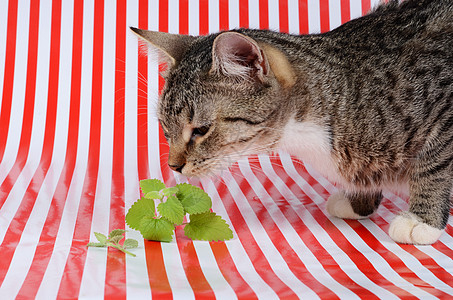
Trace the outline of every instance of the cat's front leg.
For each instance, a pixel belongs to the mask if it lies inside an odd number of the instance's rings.
[[[360,219],[365,218],[369,216],[375,212],[379,205],[383,197],[381,191],[353,192],[340,191],[330,196],[327,203],[327,210],[329,214],[336,217],[344,219]]]
[[[450,196],[453,179],[451,162],[447,160],[433,163],[424,163],[422,159],[417,165],[414,173],[411,177],[410,186],[410,190],[409,211],[400,213],[390,224],[389,233],[390,237],[397,242],[408,244],[431,244],[437,241],[440,236],[445,229],[448,221],[450,208]]]

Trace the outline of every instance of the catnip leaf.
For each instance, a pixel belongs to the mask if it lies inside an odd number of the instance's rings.
[[[166,188],[161,191],[163,194],[163,195],[167,197],[175,195],[179,191],[177,187],[168,187],[170,188]]]
[[[126,239],[123,244],[123,247],[126,249],[133,248],[137,248],[138,246],[138,241],[134,239]]]
[[[140,222],[139,230],[145,239],[150,240],[166,242],[171,242],[174,231],[174,224],[167,220],[162,218],[156,219],[151,217],[147,216],[142,218]]]
[[[155,217],[155,204],[153,199],[148,199],[143,197],[135,202],[130,208],[126,216],[126,222],[131,228],[139,230],[140,225],[140,221],[145,217],[151,217],[151,218]]]
[[[169,196],[167,200],[168,201],[163,202],[158,205],[157,209],[162,217],[175,224],[178,225],[182,224],[184,219],[184,209],[181,203],[177,198],[173,196]]]
[[[211,208],[212,204],[211,200],[208,194],[201,189],[197,187],[186,183],[176,185],[178,189],[177,197],[181,202],[183,206],[185,211],[190,214],[198,214],[206,212]]]
[[[104,235],[104,234],[96,232],[94,232],[94,234],[99,242],[103,244],[105,244],[107,241],[107,236]]]
[[[158,192],[163,189],[166,188],[165,184],[161,181],[157,179],[148,179],[144,180],[141,180],[139,184],[142,191],[144,195],[148,194],[150,192],[154,191]]]
[[[126,231],[127,230],[119,229],[115,229],[110,232],[108,237],[111,238],[115,236],[123,236],[123,235]]]
[[[120,235],[117,235],[112,237],[108,240],[111,242],[115,244],[118,244],[120,240],[121,240],[125,237],[123,235],[119,236]]]
[[[157,191],[152,191],[145,194],[145,198],[152,199],[162,199],[162,195]]]
[[[103,243],[89,242],[91,243],[89,243],[85,246],[90,247],[106,247],[107,245]]]
[[[231,239],[233,236],[232,230],[230,229],[228,223],[219,216],[212,212],[207,212],[200,214],[190,215],[190,222],[184,227],[184,231],[186,236],[192,239],[210,241],[222,241]]]

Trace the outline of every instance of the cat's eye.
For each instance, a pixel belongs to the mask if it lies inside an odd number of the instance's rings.
[[[199,137],[202,137],[207,134],[210,128],[210,125],[205,125],[207,126],[203,126],[195,128],[192,131],[192,135],[191,139],[195,139]]]

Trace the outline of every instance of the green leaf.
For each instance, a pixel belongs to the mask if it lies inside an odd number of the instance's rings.
[[[184,219],[184,209],[181,203],[176,197],[172,196],[171,196],[166,200],[168,201],[160,203],[157,208],[161,216],[171,222],[178,225],[182,224],[182,223]]]
[[[124,238],[124,236],[122,235],[117,235],[112,237],[109,239],[109,243],[110,242],[117,244],[120,243],[118,242]]]
[[[144,195],[148,194],[149,192],[156,191],[158,192],[163,189],[166,188],[165,184],[161,181],[157,179],[148,179],[144,180],[141,180],[139,184],[142,191]]]
[[[134,239],[126,239],[123,244],[123,248],[127,249],[130,248],[137,248],[138,246],[138,241]]]
[[[106,247],[107,245],[103,243],[89,242],[91,243],[89,243],[85,246],[90,247]]]
[[[179,191],[176,196],[181,202],[186,212],[190,214],[198,214],[206,212],[211,208],[212,204],[211,200],[208,194],[201,189],[195,186],[185,183],[176,185]]]
[[[212,212],[208,212],[200,214],[190,215],[190,223],[185,226],[184,231],[186,236],[192,239],[210,241],[222,241],[231,239],[233,236],[232,230],[230,229],[228,223],[219,216]]]
[[[127,230],[119,229],[115,229],[110,232],[108,237],[111,238],[115,236],[123,236],[126,231]]]
[[[168,187],[170,188],[166,188],[161,191],[163,194],[163,195],[167,197],[172,196],[178,193],[179,189],[176,187]]]
[[[156,191],[152,191],[150,192],[149,192],[145,194],[145,198],[152,199],[161,199],[163,198],[161,194],[159,193],[161,192]]]
[[[131,228],[135,229],[139,229],[140,225],[140,221],[145,217],[149,217],[153,218],[155,215],[155,205],[154,200],[145,198],[141,198],[134,203],[130,208],[126,216],[126,222]]]
[[[99,242],[103,244],[105,244],[107,241],[107,236],[104,235],[104,234],[96,232],[94,232],[94,234]]]
[[[154,218],[147,216],[140,221],[140,225],[139,230],[145,239],[166,242],[171,242],[174,231],[174,225],[167,220],[162,218],[158,219],[154,219]]]

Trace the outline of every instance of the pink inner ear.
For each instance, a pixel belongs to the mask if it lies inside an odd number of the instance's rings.
[[[261,50],[254,41],[238,33],[232,32],[227,32],[219,35],[215,41],[214,58],[218,60],[216,65],[227,75],[246,77],[259,75],[263,75],[267,72]]]

